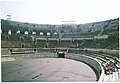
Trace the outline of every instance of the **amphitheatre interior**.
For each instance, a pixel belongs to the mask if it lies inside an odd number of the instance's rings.
[[[97,22],[82,24],[63,24],[59,25],[45,24],[40,24],[28,23],[13,21],[2,19],[1,20],[1,63],[2,81],[5,82],[21,82],[49,81],[119,81],[120,79],[120,67],[119,62],[120,64],[119,53],[119,18],[114,18],[116,19],[113,19]]]

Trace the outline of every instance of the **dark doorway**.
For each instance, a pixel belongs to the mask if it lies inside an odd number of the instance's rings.
[[[65,57],[65,53],[63,52],[57,52],[59,58],[64,58]]]
[[[21,44],[21,48],[25,48],[25,44]]]

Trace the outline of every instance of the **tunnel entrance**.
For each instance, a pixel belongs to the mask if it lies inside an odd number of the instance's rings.
[[[63,52],[58,52],[57,55],[58,53],[58,58],[64,58],[65,57],[65,53]]]

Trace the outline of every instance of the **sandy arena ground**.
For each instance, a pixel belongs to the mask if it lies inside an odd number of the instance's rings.
[[[11,61],[4,60],[2,63],[2,81],[7,81],[24,82],[41,82],[46,81],[50,82],[55,81],[62,81],[60,82],[66,81],[70,81],[68,82],[75,81],[96,81],[96,76],[93,70],[87,65],[81,62],[73,60],[60,58],[40,58],[38,59],[27,59],[17,60],[11,59]]]

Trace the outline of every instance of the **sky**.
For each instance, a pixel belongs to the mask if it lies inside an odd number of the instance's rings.
[[[11,20],[14,21],[26,22],[30,23],[45,24],[58,24],[71,23],[69,22],[61,22],[64,21],[74,21],[73,23],[77,24],[88,23],[102,21],[111,19],[118,18],[120,14],[119,11],[119,2],[120,0],[1,0],[1,17],[2,19],[6,19],[7,18],[6,15],[12,15]]]

